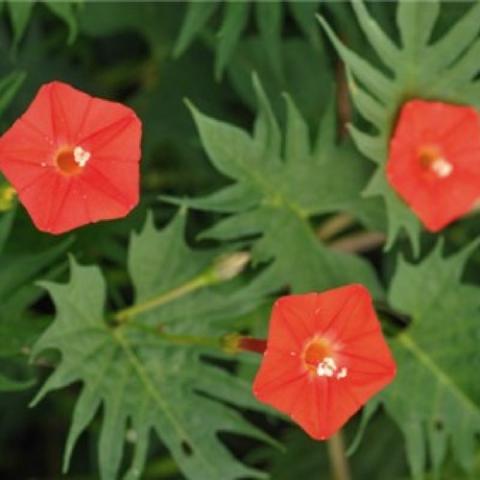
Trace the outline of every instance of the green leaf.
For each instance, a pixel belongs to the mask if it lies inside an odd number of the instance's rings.
[[[33,379],[24,381],[20,381],[11,379],[7,377],[0,373],[0,391],[4,392],[7,391],[15,391],[24,390],[31,387],[35,382]]]
[[[438,0],[428,2],[399,2],[397,9],[397,23],[400,34],[403,51],[403,55],[415,58],[418,62],[419,56],[424,51],[427,46],[433,31],[434,26],[437,20],[440,6]]]
[[[25,304],[19,299],[23,299],[26,291],[30,292],[33,290],[38,291],[38,289],[30,284],[45,270],[49,268],[53,262],[63,254],[71,243],[71,238],[49,249],[37,254],[16,254],[9,252],[5,252],[0,255],[0,302],[3,311],[17,310],[18,307],[22,308]]]
[[[26,73],[18,71],[14,71],[0,80],[0,117],[11,102],[26,78]]]
[[[75,40],[77,36],[78,32],[78,28],[76,14],[76,2],[73,1],[69,2],[64,2],[56,0],[43,0],[43,2],[51,11],[51,12],[64,21],[67,26],[69,31],[67,40],[68,44],[72,44]]]
[[[276,77],[283,78],[281,45],[282,39],[283,7],[282,3],[266,2],[259,2],[256,7],[256,20],[263,43],[268,54],[268,58],[272,66],[272,69],[275,73]]]
[[[315,14],[319,6],[317,2],[299,2],[296,0],[289,0],[288,5],[292,15],[299,27],[310,40],[310,41],[314,46],[318,47],[321,42],[320,37],[315,20]]]
[[[27,308],[39,298],[43,293],[41,289],[32,283],[39,279],[57,273],[63,269],[62,264],[58,262],[59,257],[64,253],[72,241],[68,240],[38,254],[16,254],[9,252],[0,253],[0,356],[14,356],[19,354],[22,348],[28,347],[38,336],[45,323],[38,318],[33,318],[26,313]]]
[[[281,51],[281,32],[286,19],[286,10],[279,0],[273,0],[269,2],[255,2],[247,0],[239,2],[234,0],[207,2],[198,2],[198,0],[191,0],[188,4],[183,23],[174,48],[174,56],[180,56],[189,48],[195,38],[207,27],[209,22],[218,13],[219,7],[222,3],[220,27],[215,38],[210,32],[205,35],[206,39],[216,48],[216,58],[215,69],[216,77],[220,79],[226,67],[248,28],[249,12],[254,8],[256,21],[262,40],[262,47],[267,53],[266,57],[278,79],[283,78],[283,61]],[[318,47],[320,41],[318,33],[315,28],[314,13],[318,7],[318,3],[305,4],[298,2],[291,2],[289,5],[294,19],[302,33],[310,40],[312,44]]]
[[[314,46],[300,37],[293,36],[282,39],[280,46],[282,78],[280,78],[272,63],[272,55],[266,50],[265,45],[259,35],[253,35],[241,41],[229,66],[228,73],[230,81],[243,102],[255,113],[257,101],[251,78],[253,70],[258,74],[272,104],[272,108],[278,118],[283,118],[284,102],[278,92],[287,92],[293,100],[309,125],[316,125],[334,95],[334,72],[331,68],[325,43],[320,36]],[[313,19],[313,24],[318,35],[318,27]]]
[[[21,1],[9,0],[7,2],[9,14],[13,29],[14,37],[14,46],[17,47],[23,37],[32,15],[35,0],[25,0]],[[78,31],[77,23],[75,13],[75,7],[76,1],[66,2],[55,0],[43,0],[43,2],[52,13],[63,20],[66,24],[69,30],[68,41],[69,44],[73,43],[77,35]]]
[[[474,459],[475,439],[480,431],[480,385],[478,381],[478,368],[480,357],[478,346],[480,329],[478,321],[480,308],[480,292],[478,287],[460,283],[466,260],[478,242],[472,244],[459,253],[446,258],[442,257],[442,242],[417,266],[400,259],[389,293],[389,300],[393,307],[411,316],[411,324],[390,342],[399,368],[397,377],[392,385],[383,392],[380,397],[389,413],[394,419],[405,436],[408,460],[415,478],[421,478],[425,470],[428,456],[435,472],[439,472],[447,451],[450,447],[456,459],[464,469],[471,469]]]
[[[178,57],[179,56],[186,51],[194,39],[200,32],[218,7],[220,2],[199,2],[191,1],[187,7],[187,11],[174,50],[174,56]]]
[[[230,1],[226,3],[224,20],[218,34],[218,44],[215,69],[217,79],[220,79],[224,70],[230,59],[237,45],[241,35],[247,24],[250,7],[248,3],[239,3],[234,1]]]
[[[371,45],[375,50],[384,64],[388,66],[389,65],[394,64],[397,59],[398,49],[394,43],[377,23],[370,15],[364,3],[362,2],[350,2],[356,14],[359,23],[363,31],[367,37]]]
[[[62,264],[57,260],[72,242],[68,241],[62,243],[39,254],[12,253],[4,250],[5,243],[10,232],[15,209],[1,216],[0,224],[0,358],[8,363],[15,374],[26,370],[26,363],[28,352],[32,344],[38,337],[45,325],[42,317],[35,317],[28,312],[28,308],[43,294],[42,290],[32,283],[41,277],[54,276],[62,271]],[[14,380],[11,375],[5,376],[0,371],[0,390],[9,391],[26,389],[32,386],[34,380]],[[32,371],[28,370],[21,378],[32,375]]]
[[[370,424],[370,428],[366,433],[366,437],[358,452],[348,458],[349,470],[354,473],[353,479],[384,480],[404,480],[408,479],[404,455],[399,446],[401,440],[398,430],[391,420],[385,415],[376,415]],[[316,479],[331,479],[327,442],[314,441],[297,428],[286,431],[282,438],[286,451],[278,452],[267,447],[254,450],[251,455],[256,460],[268,464],[272,479],[277,480]],[[343,437],[348,439],[355,423],[353,419],[342,430]]]
[[[234,458],[218,437],[219,432],[229,432],[268,441],[268,437],[224,403],[261,410],[250,391],[250,384],[201,359],[202,353],[212,355],[212,350],[200,345],[176,344],[170,335],[209,335],[218,337],[228,331],[228,319],[245,311],[252,298],[241,290],[231,294],[213,287],[198,290],[119,325],[111,325],[105,320],[106,284],[98,268],[80,266],[72,261],[70,282],[63,284],[45,284],[54,301],[57,313],[56,318],[36,344],[34,353],[52,349],[61,352],[61,362],[36,397],[34,404],[49,392],[81,381],[82,386],[74,412],[65,455],[64,466],[66,471],[76,441],[101,407],[103,414],[99,443],[99,467],[101,480],[112,480],[119,477],[124,451],[124,440],[127,429],[135,432],[136,439],[129,469],[122,478],[132,479],[141,477],[147,455],[150,433],[154,431],[169,449],[179,467],[188,478],[199,480],[249,478],[264,478],[263,474],[244,465]],[[191,251],[183,241],[186,212],[182,211],[163,231],[157,232],[149,218],[143,232],[134,236],[130,245],[129,267],[135,290],[136,305],[165,293],[204,273],[210,261],[219,252]]]
[[[419,251],[420,222],[388,183],[384,170],[388,155],[388,146],[398,112],[404,102],[413,98],[422,98],[454,103],[480,105],[480,83],[477,77],[480,46],[478,35],[480,31],[480,6],[478,2],[473,3],[465,15],[442,36],[432,42],[432,34],[440,12],[439,1],[421,2],[399,1],[397,9],[397,24],[400,35],[400,47],[391,39],[368,11],[362,0],[351,2],[358,21],[367,39],[391,75],[387,74],[343,44],[324,19],[320,18],[321,23],[346,65],[350,75],[349,86],[352,100],[361,115],[375,128],[374,132],[366,132],[352,127],[351,132],[357,147],[377,165],[377,170],[366,190],[367,195],[384,197],[389,221],[389,246],[404,228],[409,235],[415,252]]]
[[[9,211],[1,214],[0,217],[0,255],[4,248],[9,235],[11,231],[16,212],[16,206]]]
[[[205,149],[214,166],[226,176],[236,182],[221,192],[196,200],[187,200],[187,204],[198,208],[219,210],[223,199],[228,198],[228,211],[234,213],[212,227],[202,235],[224,241],[255,235],[261,236],[253,245],[254,260],[258,262],[275,261],[260,278],[262,282],[270,281],[272,291],[288,284],[295,291],[320,290],[351,282],[361,282],[368,286],[375,295],[381,295],[381,289],[374,273],[368,263],[356,256],[331,251],[317,239],[309,221],[311,216],[346,210],[358,216],[365,205],[359,195],[370,172],[368,165],[347,145],[339,146],[335,144],[335,119],[332,108],[325,114],[315,145],[311,142],[307,125],[291,100],[286,96],[287,114],[286,132],[282,133],[271,110],[269,102],[258,81],[254,79],[259,108],[253,136],[238,128],[208,117],[191,107]]]
[[[16,48],[22,39],[31,16],[33,8],[35,4],[34,1],[26,1],[18,2],[9,0],[7,4],[9,14],[13,29],[14,37],[13,43]]]

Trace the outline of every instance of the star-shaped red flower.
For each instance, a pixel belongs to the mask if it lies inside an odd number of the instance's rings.
[[[448,224],[469,212],[480,197],[480,117],[472,107],[417,100],[406,102],[401,111],[395,131],[391,140],[387,168],[387,177],[391,185],[418,216],[428,230],[435,232],[440,230]]]
[[[88,223],[125,216],[139,201],[139,171],[141,122],[131,109],[121,104],[92,97],[64,83],[52,82],[41,87],[28,109],[0,139],[0,170],[17,190],[20,200],[27,210],[38,229],[55,234],[59,234]]]
[[[384,338],[374,310],[369,292],[362,285],[349,285],[324,292],[285,296],[275,303],[271,316],[267,346],[261,365],[254,382],[253,391],[257,399],[287,414],[313,438],[323,440],[331,436],[376,393],[390,383],[395,376],[396,366]]]

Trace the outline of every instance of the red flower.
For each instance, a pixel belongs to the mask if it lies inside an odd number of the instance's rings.
[[[384,339],[368,292],[362,285],[349,285],[324,292],[281,297],[275,304],[272,313],[266,350],[258,373],[254,381],[253,390],[257,399],[289,415],[313,438],[323,440],[331,436],[359,409],[376,393],[390,383],[395,376],[396,366]]]
[[[41,87],[29,108],[0,139],[0,170],[17,190],[20,200],[28,211],[37,229],[58,234],[88,223],[125,216],[139,201],[139,170],[141,123],[133,111],[124,105],[92,97],[62,82],[53,82]]]
[[[439,231],[451,222],[469,212],[480,197],[480,118],[473,108],[442,103],[413,100],[406,103],[402,108],[395,131],[390,143],[390,149],[387,167],[387,178],[392,186],[419,217],[427,229],[433,232]]]

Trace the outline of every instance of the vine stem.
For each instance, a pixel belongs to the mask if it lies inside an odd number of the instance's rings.
[[[178,287],[152,298],[144,302],[122,309],[115,313],[113,318],[119,323],[125,323],[134,317],[144,312],[165,304],[212,283],[212,277],[206,274],[202,274],[183,284]]]
[[[154,335],[159,338],[169,342],[169,343],[177,345],[192,345],[209,347],[211,348],[224,350],[223,341],[223,337],[212,337],[192,335],[182,335],[166,333],[157,328],[148,326],[138,323],[131,323],[130,326],[142,331],[144,331]]]
[[[327,447],[333,479],[336,480],[351,480],[350,470],[347,459],[342,435],[341,431],[339,431],[327,441]]]
[[[181,297],[198,289],[226,281],[230,280],[242,272],[251,259],[250,253],[245,251],[240,251],[223,255],[215,259],[213,263],[207,270],[181,285],[173,289],[158,295],[150,299],[145,301],[120,310],[113,314],[113,319],[119,324],[124,324],[136,316],[144,312],[158,307]]]
[[[330,218],[321,224],[316,231],[317,237],[321,240],[328,240],[352,225],[355,221],[353,217],[346,213],[340,213]]]
[[[359,253],[368,251],[377,248],[385,243],[386,238],[384,234],[380,232],[362,232],[350,235],[341,238],[330,243],[328,246],[334,250],[351,253]]]

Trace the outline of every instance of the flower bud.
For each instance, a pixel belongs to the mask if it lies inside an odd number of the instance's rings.
[[[2,184],[0,187],[0,212],[4,212],[12,209],[14,204],[14,200],[17,193],[15,189],[11,186],[7,184]]]
[[[251,254],[245,251],[241,251],[230,254],[223,255],[217,259],[213,266],[212,272],[214,280],[218,282],[230,280],[240,274],[244,269],[250,260],[251,258]]]

